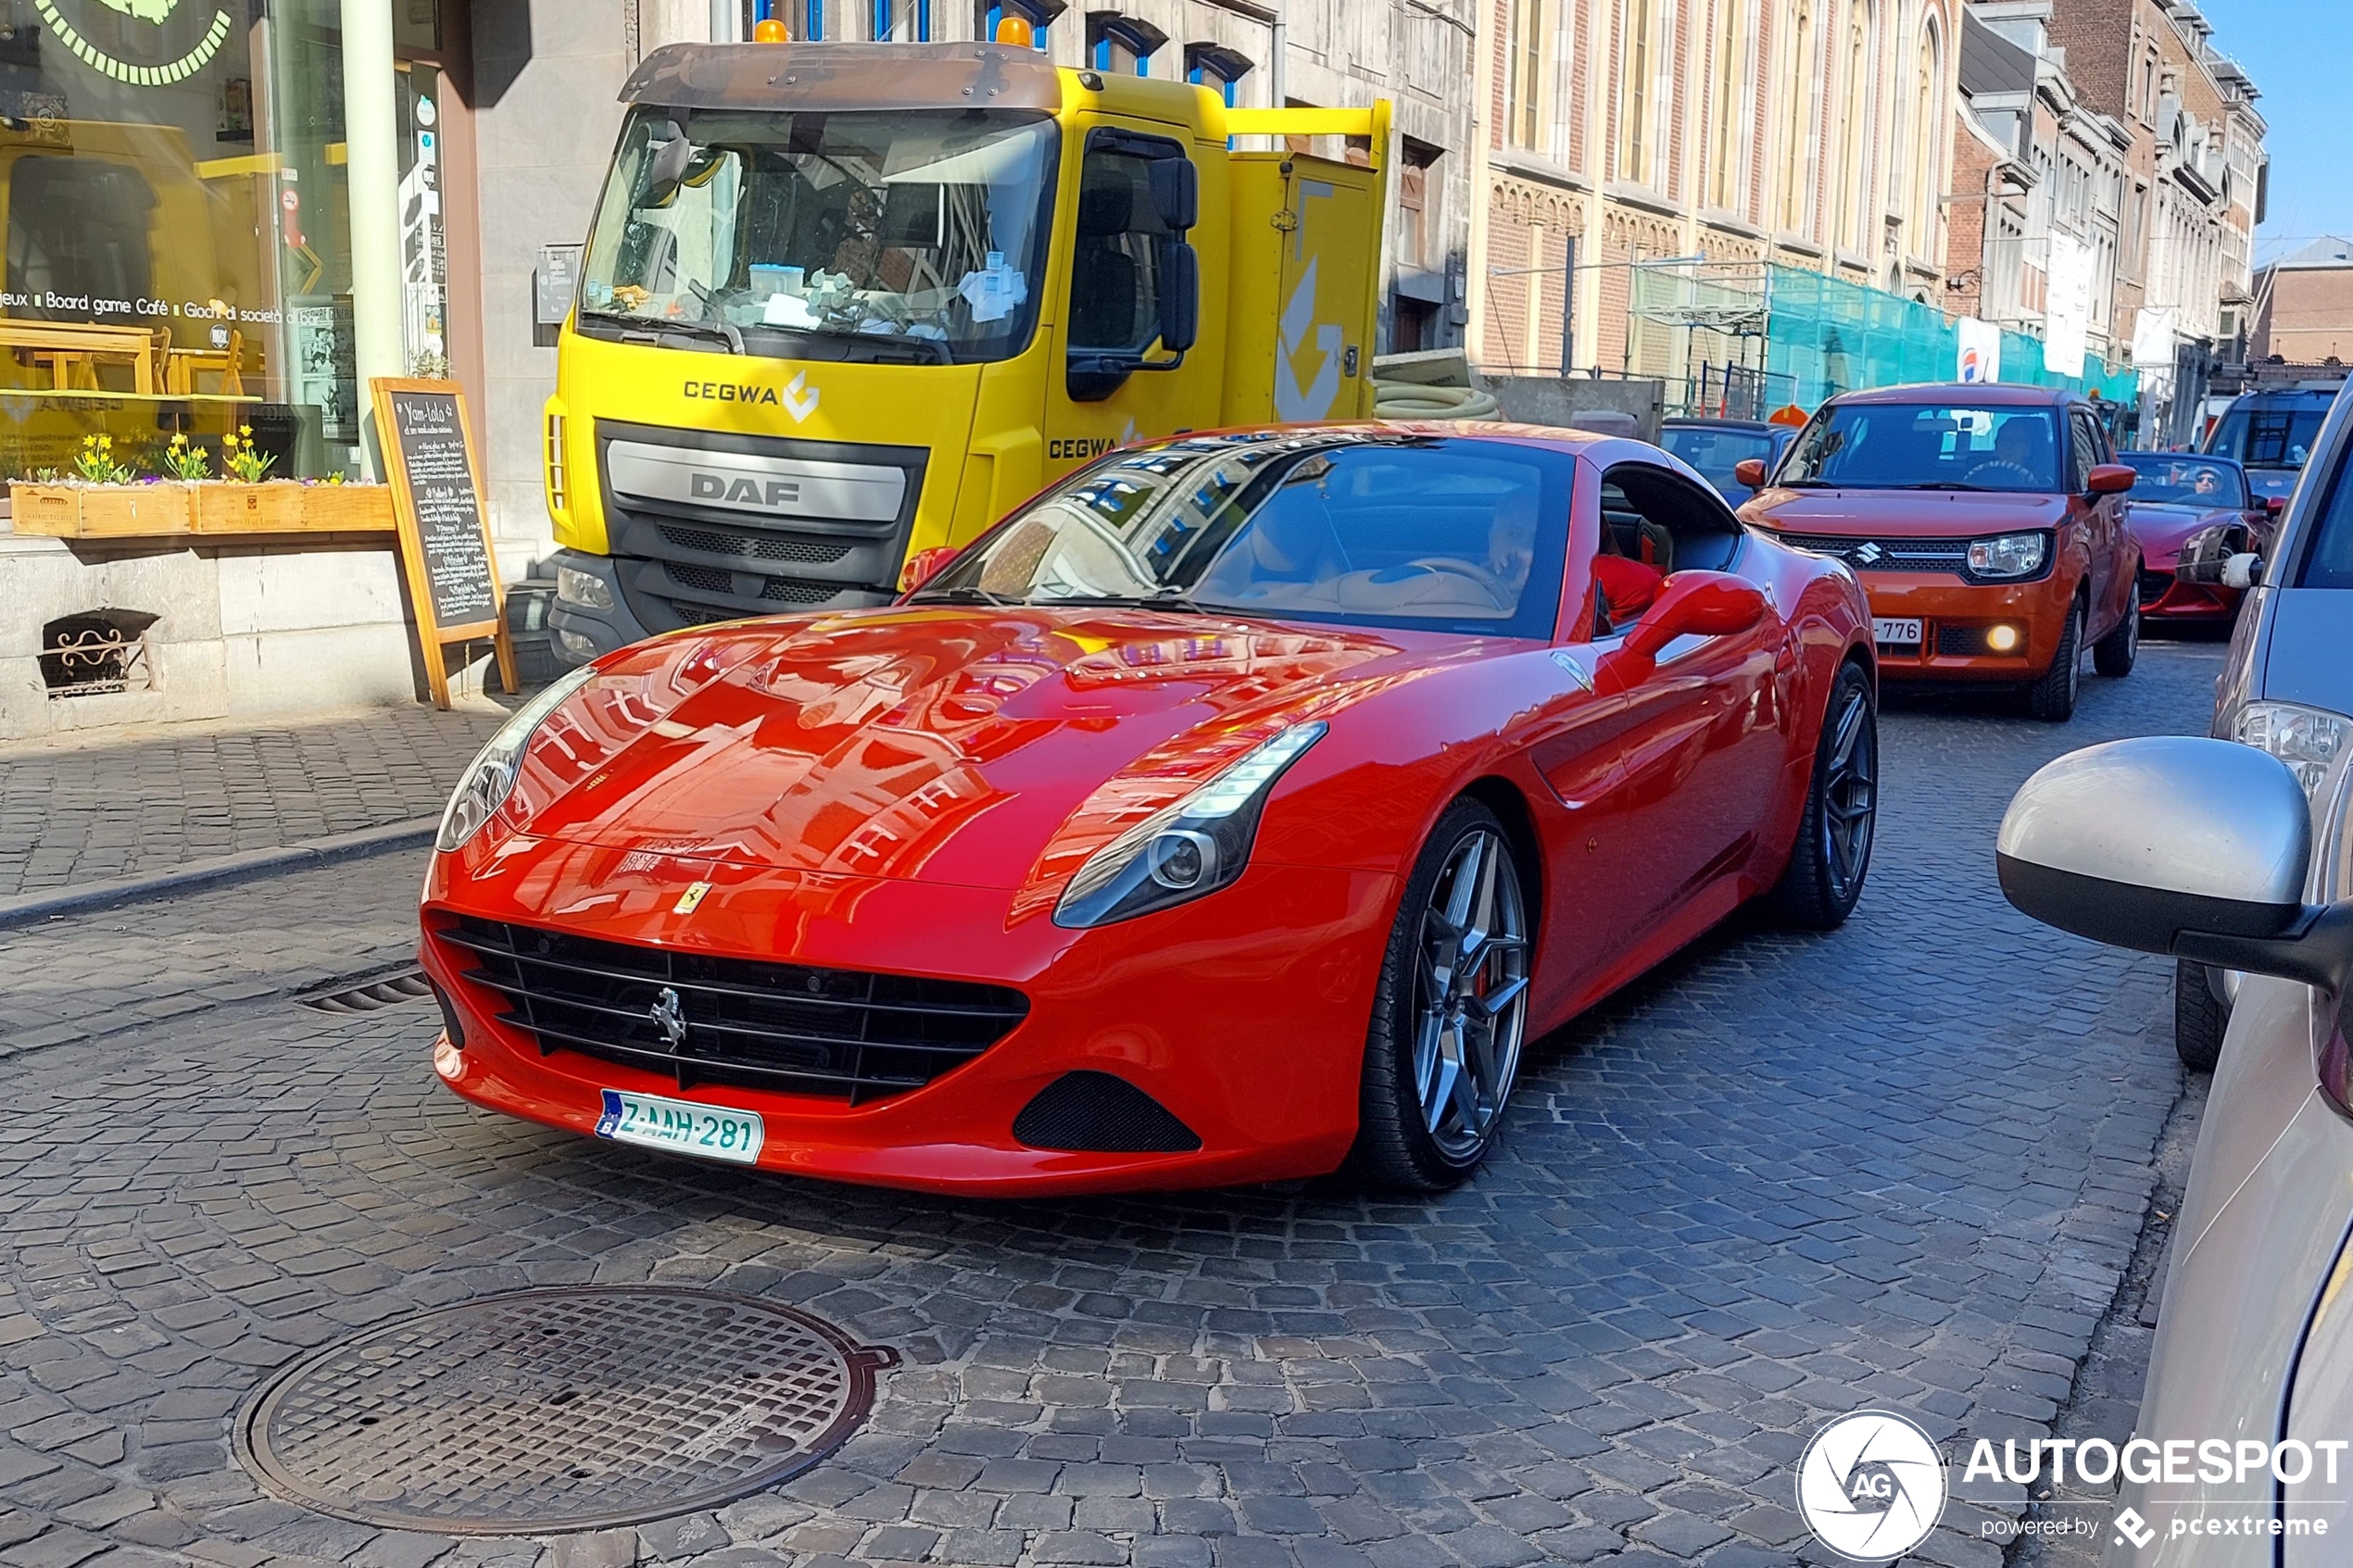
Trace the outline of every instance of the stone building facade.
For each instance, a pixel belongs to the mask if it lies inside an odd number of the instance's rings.
[[[1672,332],[1648,332],[1632,310],[1637,261],[1705,257],[1692,275],[1758,279],[1767,261],[1807,269],[1910,297],[1941,304],[1945,263],[1945,175],[1951,160],[1961,0],[1485,0],[1478,63],[1483,202],[1472,223],[1470,307],[1474,358],[1500,373],[1579,370],[1682,375]]]

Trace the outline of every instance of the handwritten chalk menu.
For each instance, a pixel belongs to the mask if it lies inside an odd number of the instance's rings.
[[[481,478],[461,389],[451,382],[377,379],[371,382],[380,446],[393,488],[404,565],[420,629],[423,659],[434,700],[443,709],[450,707],[444,644],[487,637],[494,639],[503,684],[509,692],[516,691],[511,647],[504,623],[503,600],[482,500]]]

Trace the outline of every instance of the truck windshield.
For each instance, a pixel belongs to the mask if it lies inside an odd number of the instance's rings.
[[[2055,493],[2059,490],[2055,417],[2051,408],[2041,406],[1957,407],[1949,404],[1858,402],[1834,405],[1802,433],[1775,479],[1781,485],[1882,489],[1940,489]]]
[[[1570,459],[1530,447],[1437,438],[1267,434],[1262,437],[1201,437],[1129,450],[1081,471],[1000,526],[913,596],[917,601],[1045,606],[1114,605],[1517,637],[1549,637],[1558,606],[1567,542]]]
[[[1037,313],[1057,143],[1051,119],[988,111],[805,114],[639,107],[625,126],[584,264],[578,328],[592,336],[650,335],[684,346],[786,358],[968,362],[1009,358],[1026,346]]]
[[[2212,433],[2205,450],[2215,455],[2235,458],[2247,467],[2301,469],[2327,414],[2326,405],[2310,408],[2234,408],[2226,413]]]

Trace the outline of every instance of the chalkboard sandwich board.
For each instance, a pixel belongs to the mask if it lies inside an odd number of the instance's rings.
[[[450,699],[444,644],[494,638],[502,687],[510,694],[517,690],[514,661],[483,499],[481,472],[462,392],[454,382],[379,378],[370,382],[378,433],[393,493],[400,551],[419,625],[423,659],[435,706],[447,709]]]

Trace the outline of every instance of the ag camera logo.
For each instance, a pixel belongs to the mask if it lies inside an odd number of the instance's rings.
[[[1796,1488],[1798,1512],[1818,1540],[1840,1556],[1861,1562],[1889,1562],[1919,1546],[1933,1531],[1948,1498],[1944,1463],[1933,1442],[1919,1425],[1904,1416],[1882,1411],[1861,1411],[1833,1420],[1815,1436],[1800,1461]]]

